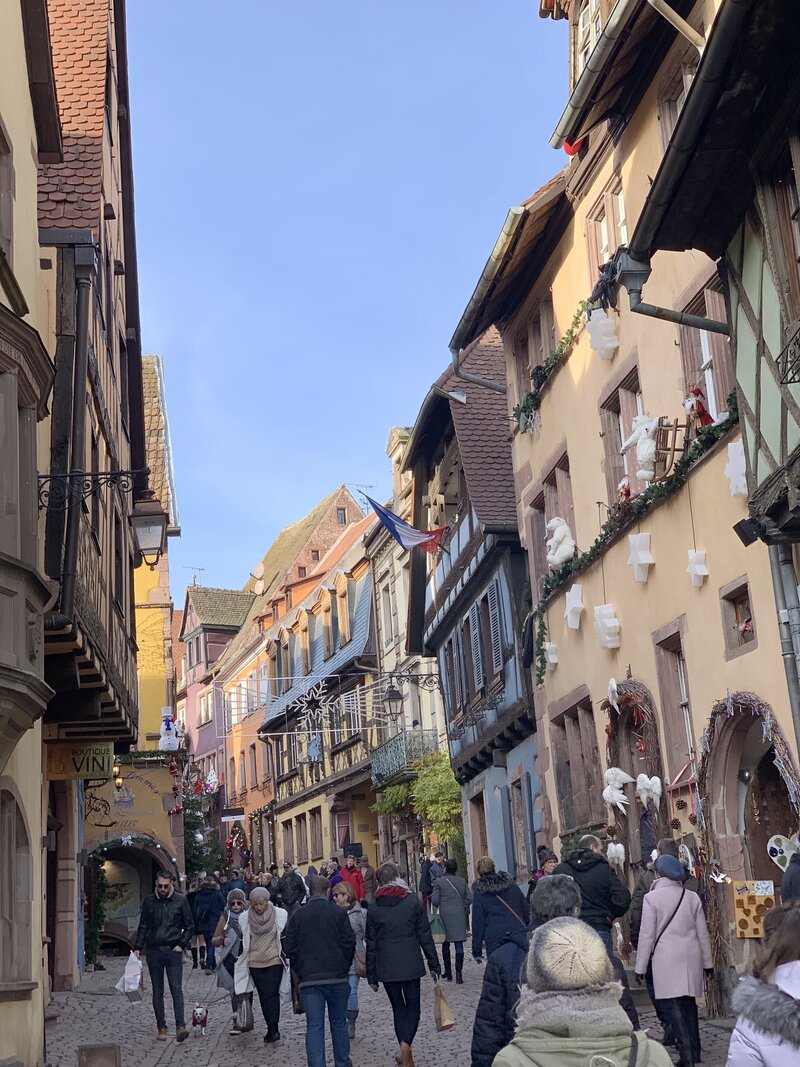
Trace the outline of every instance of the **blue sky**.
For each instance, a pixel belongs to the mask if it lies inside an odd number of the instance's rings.
[[[546,144],[568,94],[565,24],[539,19],[537,0],[342,0],[295,0],[281,4],[264,0],[137,0],[127,6],[143,344],[164,358],[182,536],[169,546],[173,597],[180,603],[193,566],[203,567],[202,584],[240,587],[278,532],[342,482],[373,484],[379,499],[390,491],[389,465],[384,450],[391,425],[413,423],[427,389],[448,363],[448,343],[508,211],[557,172],[566,160]]]

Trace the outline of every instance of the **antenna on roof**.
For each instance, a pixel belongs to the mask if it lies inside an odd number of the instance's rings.
[[[192,585],[197,587],[198,583],[197,579],[198,573],[202,574],[206,568],[187,565],[183,565],[183,569],[188,569],[193,572],[192,577]]]
[[[359,483],[344,483],[348,489],[355,489],[359,496],[366,500],[366,494],[362,491],[369,489],[373,490],[377,487],[375,485]]]

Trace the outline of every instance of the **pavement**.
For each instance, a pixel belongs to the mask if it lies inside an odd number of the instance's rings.
[[[53,996],[58,1016],[46,1026],[48,1067],[77,1067],[79,1046],[119,1043],[122,1067],[230,1067],[232,1062],[245,1067],[271,1060],[282,1067],[305,1067],[305,1016],[294,1016],[290,1006],[282,1008],[280,1043],[264,1046],[265,1025],[255,998],[256,1029],[250,1034],[229,1036],[230,1010],[228,995],[216,987],[216,979],[192,968],[188,956],[184,972],[184,994],[188,1019],[196,1001],[209,1007],[209,1025],[205,1036],[190,1027],[190,1038],[180,1045],[175,1041],[171,1002],[167,993],[167,1017],[171,1032],[167,1041],[158,1043],[146,969],[144,999],[139,1003],[131,1003],[113,988],[123,971],[125,959],[111,956],[101,959],[106,969],[86,974],[78,990]],[[413,1049],[417,1067],[445,1064],[460,1067],[468,1065],[472,1026],[484,969],[468,959],[465,965],[465,984],[443,983],[456,1023],[453,1029],[438,1034],[434,1026],[432,981],[424,978],[422,986],[422,1021]],[[382,988],[375,994],[362,979],[360,986],[360,1014],[351,1051],[352,1067],[393,1067],[396,1045],[388,1000]],[[733,1020],[702,1020],[703,1067],[724,1067]],[[642,1023],[654,1037],[661,1032],[653,1013],[642,1011]],[[328,1035],[327,1063],[333,1064]]]

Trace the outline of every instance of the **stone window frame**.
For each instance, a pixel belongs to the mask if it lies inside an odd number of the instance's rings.
[[[0,925],[0,1000],[29,998],[38,985],[33,979],[33,959],[29,934],[33,918],[33,842],[24,804],[14,781],[9,776],[0,776],[0,861],[6,874],[0,875],[0,913],[13,915],[7,929],[10,933],[12,950],[8,952],[2,947],[7,943]],[[7,835],[8,823],[12,823],[13,841]],[[3,896],[8,893],[12,895],[10,900],[3,900]]]
[[[724,644],[724,659],[728,661],[738,658],[758,648],[758,637],[753,610],[752,596],[748,576],[745,574],[721,587],[719,591],[720,608],[721,612]],[[742,640],[739,630],[739,621],[737,605],[742,599],[746,594],[749,610],[749,620],[752,624],[751,635],[749,639]]]

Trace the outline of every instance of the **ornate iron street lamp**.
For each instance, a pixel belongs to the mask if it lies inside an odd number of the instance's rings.
[[[393,677],[390,677],[389,682],[382,699],[388,717],[391,722],[397,723],[401,716],[403,709],[403,696],[399,689],[394,683]]]
[[[130,519],[139,552],[143,560],[153,570],[165,550],[168,517],[150,489],[146,491],[135,505]]]

